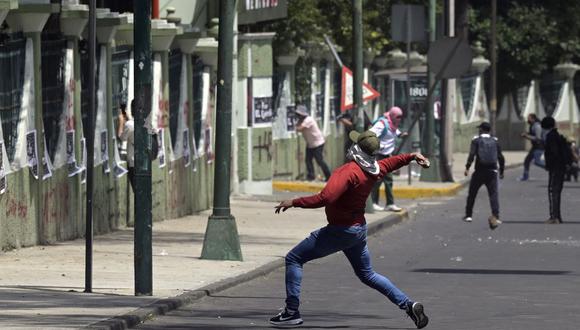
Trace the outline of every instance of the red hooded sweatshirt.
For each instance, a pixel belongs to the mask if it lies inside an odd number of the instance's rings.
[[[308,208],[319,208],[325,206],[325,211],[328,223],[334,225],[350,226],[367,223],[364,216],[367,197],[373,189],[375,182],[383,178],[387,173],[392,172],[410,163],[415,157],[411,154],[402,154],[378,161],[380,170],[378,175],[373,175],[364,171],[356,162],[351,161],[336,169],[332,174],[324,189],[320,193],[311,196],[294,199],[291,204],[295,207]]]

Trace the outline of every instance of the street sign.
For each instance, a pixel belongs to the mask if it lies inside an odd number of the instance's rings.
[[[352,71],[345,66],[342,66],[342,79],[341,102],[341,113],[349,109],[353,108],[353,75]],[[376,98],[380,96],[380,93],[373,88],[367,83],[363,83],[363,102],[371,100]]]
[[[459,78],[470,69],[472,62],[472,52],[467,42],[457,37],[447,37],[435,41],[430,47],[428,53],[428,60],[429,70],[442,79]]]

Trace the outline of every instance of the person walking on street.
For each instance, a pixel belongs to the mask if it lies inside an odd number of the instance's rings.
[[[525,139],[529,140],[531,142],[532,146],[524,160],[524,170],[523,175],[518,179],[521,181],[527,181],[529,178],[529,171],[531,162],[533,161],[535,165],[543,169],[545,168],[545,163],[542,159],[542,157],[544,150],[542,135],[542,130],[540,121],[535,114],[529,114],[527,117],[527,121],[529,125],[529,130],[521,135]]]
[[[307,145],[306,148],[306,159],[305,159],[307,171],[307,180],[311,181],[315,179],[313,161],[313,157],[325,175],[325,181],[328,181],[331,175],[330,169],[324,160],[323,155],[325,140],[314,118],[309,115],[306,107],[302,105],[297,105],[295,112],[298,117],[298,122],[296,128],[297,131],[302,133]]]
[[[567,166],[571,165],[573,161],[572,151],[565,137],[560,134],[557,129],[554,117],[546,117],[542,119],[541,125],[545,132],[545,156],[546,168],[549,172],[548,193],[550,218],[545,222],[551,224],[563,223],[560,210],[561,202],[561,193],[563,189],[564,179]]]
[[[283,212],[292,207],[309,208],[325,207],[328,225],[313,232],[285,256],[286,272],[286,305],[282,312],[270,319],[272,325],[280,327],[293,327],[303,323],[299,310],[299,301],[304,264],[312,260],[324,257],[339,251],[343,252],[351,264],[355,273],[363,283],[385,295],[389,300],[407,313],[419,329],[427,326],[428,318],[425,314],[423,305],[412,300],[392,283],[389,279],[373,271],[367,241],[367,229],[365,217],[365,207],[366,201],[376,181],[381,179],[388,173],[408,164],[414,160],[423,167],[429,167],[429,160],[418,153],[399,155],[377,161],[373,155],[379,147],[379,140],[373,132],[367,131],[360,133],[352,131],[349,137],[356,143],[349,150],[350,161],[337,169],[321,192],[315,195],[280,202],[275,208],[276,213]]]
[[[127,154],[128,176],[132,189],[134,189],[135,179],[134,156],[134,122],[133,118],[128,115],[126,111],[126,105],[122,105],[120,109],[121,110],[118,118],[119,122],[117,133],[117,137],[122,141],[127,141]],[[134,113],[135,100],[132,100],[131,107],[132,113]]]
[[[374,122],[370,130],[376,134],[380,141],[380,148],[377,154],[377,161],[391,157],[394,151],[397,137],[407,136],[407,133],[402,133],[398,128],[403,116],[403,111],[398,107],[393,107],[387,112],[386,112]],[[403,210],[395,204],[393,193],[393,178],[391,173],[387,173],[382,179],[375,184],[372,194],[373,206],[374,210],[378,211],[385,210],[398,212]],[[379,205],[379,194],[380,186],[385,183],[386,207],[384,208]]]
[[[487,189],[491,206],[492,214],[488,219],[490,229],[495,229],[502,223],[499,219],[499,206],[498,193],[499,179],[503,179],[505,160],[501,151],[497,138],[490,135],[491,125],[487,122],[483,122],[478,126],[479,130],[479,135],[475,136],[472,140],[464,174],[468,176],[471,165],[475,158],[475,170],[471,178],[467,200],[464,221],[467,222],[472,222],[472,216],[473,208],[478,191],[481,186],[485,185]],[[498,171],[498,162],[499,164],[499,174]]]

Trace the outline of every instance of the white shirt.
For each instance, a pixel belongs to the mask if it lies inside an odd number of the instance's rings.
[[[134,167],[134,121],[135,120],[131,119],[125,122],[124,126],[123,131],[120,138],[124,141],[127,141],[127,159],[128,167]]]
[[[369,130],[375,133],[379,137],[380,143],[380,148],[377,153],[383,155],[390,155],[394,152],[395,148],[396,138],[402,133],[398,128],[394,133],[391,129],[385,128],[386,117],[384,120],[380,120],[375,123]]]

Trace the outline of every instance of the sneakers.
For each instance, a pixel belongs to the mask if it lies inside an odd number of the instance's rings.
[[[409,302],[407,306],[406,312],[408,316],[412,319],[418,329],[421,329],[427,326],[429,320],[427,316],[424,314],[424,308],[422,304],[417,302]]]
[[[384,208],[377,204],[373,203],[373,210],[376,211],[384,211]]]
[[[387,211],[399,212],[403,209],[394,204],[390,204],[392,205],[387,205],[386,208]]]
[[[544,222],[547,224],[561,224],[562,222],[562,220],[557,218],[551,218]]]
[[[529,177],[528,175],[523,175],[516,180],[520,181],[528,181]]]
[[[270,324],[278,327],[282,327],[289,328],[296,327],[302,324],[303,322],[300,315],[299,311],[291,311],[285,308],[280,313],[270,319]]]
[[[493,230],[497,228],[502,222],[497,217],[492,215],[488,219],[490,229]]]
[[[472,222],[472,217],[467,216],[463,218],[464,223],[465,222],[470,222],[468,223]]]

